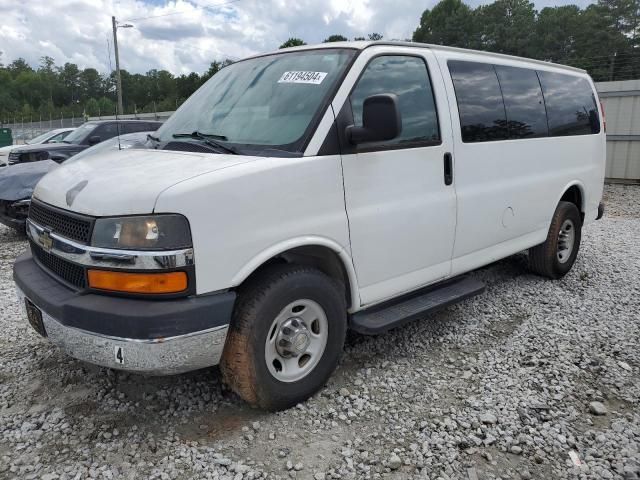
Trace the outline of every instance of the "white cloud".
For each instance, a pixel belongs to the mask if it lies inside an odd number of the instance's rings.
[[[35,67],[43,55],[52,56],[58,65],[68,62],[76,63],[82,68],[93,67],[102,72],[110,71],[106,42],[111,40],[111,14],[123,21],[131,20],[135,28],[119,30],[121,67],[133,72],[144,72],[154,68],[169,70],[176,74],[207,70],[210,61],[228,58],[240,58],[259,52],[273,50],[290,37],[299,37],[310,43],[318,43],[331,34],[341,34],[351,38],[377,31],[389,39],[410,38],[424,9],[434,5],[436,0],[419,1],[413,0],[236,0],[169,0],[0,0],[0,50],[4,52],[1,61],[7,62],[22,56]],[[544,7],[555,0],[539,0],[538,7]],[[578,0],[578,4],[584,7],[590,0]],[[471,0],[474,5],[482,2]]]

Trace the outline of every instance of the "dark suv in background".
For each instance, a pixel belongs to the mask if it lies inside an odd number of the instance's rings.
[[[8,161],[9,165],[45,160],[49,159],[60,163],[87,148],[114,137],[118,135],[157,130],[163,122],[135,120],[105,120],[103,121],[90,121],[79,127],[65,138],[62,143],[35,145],[28,145],[14,148],[9,155]]]

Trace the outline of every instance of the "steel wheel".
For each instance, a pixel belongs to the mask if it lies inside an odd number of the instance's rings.
[[[572,254],[575,241],[575,226],[571,219],[566,219],[562,224],[558,235],[557,250],[557,255],[559,263],[566,263]]]
[[[280,381],[289,383],[297,381],[307,376],[316,366],[322,357],[327,343],[328,333],[328,323],[326,314],[320,305],[312,300],[304,299],[289,303],[272,322],[265,344],[265,361],[268,369],[272,376]]]

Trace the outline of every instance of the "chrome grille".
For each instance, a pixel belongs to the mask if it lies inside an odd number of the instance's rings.
[[[88,245],[91,239],[93,224],[94,220],[90,217],[79,215],[49,206],[35,200],[32,200],[29,211],[29,218],[40,226],[49,228],[54,232],[62,236],[79,242]]]
[[[44,268],[67,283],[79,289],[84,289],[87,287],[85,271],[83,267],[70,262],[47,252],[32,241],[30,243],[32,255],[40,264]]]

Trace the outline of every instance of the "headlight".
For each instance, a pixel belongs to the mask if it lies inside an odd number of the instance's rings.
[[[188,221],[184,216],[175,214],[164,214],[162,215],[139,216],[112,218],[100,218],[96,220],[92,238],[92,246],[104,248],[141,250],[174,250],[191,247],[192,243]]]

